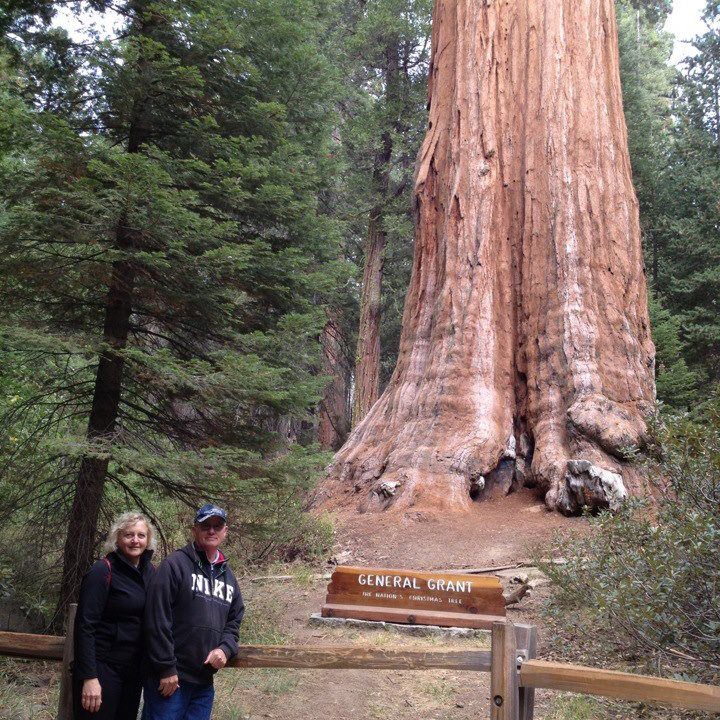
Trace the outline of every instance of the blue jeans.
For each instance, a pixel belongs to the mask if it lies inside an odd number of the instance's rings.
[[[210,720],[214,696],[214,684],[202,685],[181,681],[178,689],[168,698],[164,698],[158,691],[158,680],[151,678],[145,681],[143,694],[144,702],[142,720]]]

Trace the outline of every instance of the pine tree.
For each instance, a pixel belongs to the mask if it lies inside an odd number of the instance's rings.
[[[683,355],[685,349],[681,340],[681,318],[673,314],[651,295],[649,305],[650,316],[653,338],[656,349],[656,383],[657,397],[664,407],[673,411],[685,411],[695,405],[699,398],[697,388],[699,381],[697,373],[689,368]]]
[[[332,101],[330,72],[320,48],[325,22],[320,1],[226,0],[216,2],[128,0],[114,7],[124,18],[120,39],[104,39],[83,49],[83,71],[71,63],[79,48],[35,18],[19,17],[16,50],[25,92],[8,90],[3,100],[15,111],[3,133],[13,139],[2,160],[1,271],[7,279],[1,316],[3,352],[16,354],[31,392],[6,408],[2,476],[6,512],[29,507],[36,516],[49,513],[68,521],[59,609],[71,600],[95,550],[99,518],[115,496],[152,513],[156,497],[169,497],[187,504],[223,493],[249,516],[253,502],[285,502],[307,483],[316,458],[303,436],[288,461],[288,426],[299,427],[318,400],[325,379],[317,373],[324,310],[317,306],[342,270],[338,264],[335,226],[317,204],[328,172]],[[53,79],[54,57],[69,62]],[[48,105],[58,78],[63,92]],[[11,491],[10,478],[23,478]]]
[[[702,368],[711,384],[720,381],[720,319],[718,301],[720,294],[720,241],[717,228],[720,221],[720,209],[717,202],[720,181],[720,4],[710,0],[703,15],[708,28],[706,33],[694,40],[698,53],[687,61],[687,68],[680,84],[676,106],[678,117],[673,154],[674,182],[673,186],[674,232],[668,247],[668,257],[672,270],[672,281],[667,288],[668,301],[681,313],[683,338],[689,349],[690,361]]]
[[[718,380],[718,330],[716,304],[718,286],[717,271],[720,246],[717,236],[718,143],[717,84],[717,29],[713,28],[714,4],[709,2],[705,15],[709,30],[696,41],[699,53],[686,61],[682,74],[668,65],[671,49],[668,35],[661,30],[669,9],[661,3],[618,0],[616,6],[618,14],[622,81],[634,182],[638,195],[646,261],[654,296],[650,309],[657,352],[656,369],[659,399],[672,410],[694,408]]]
[[[674,202],[672,198],[675,171],[671,159],[673,147],[673,119],[671,99],[677,72],[668,63],[672,50],[672,37],[662,29],[669,11],[668,3],[616,1],[623,105],[628,127],[628,142],[633,172],[633,182],[639,201],[642,236],[648,273],[651,279],[650,316],[656,350],[656,377],[658,398],[665,408],[676,411],[686,409],[697,401],[698,374],[688,368],[686,360],[687,349],[680,339],[682,322],[677,310],[674,315],[657,296],[658,283],[665,287],[672,269],[668,264],[668,247],[672,231]]]
[[[644,7],[645,3],[633,3],[628,0],[617,0],[616,4],[623,103],[628,129],[628,142],[633,171],[633,181],[638,197],[643,238],[648,271],[653,283],[658,284],[659,265],[664,248],[660,244],[664,238],[662,232],[668,182],[668,155],[671,136],[671,97],[675,72],[668,64],[672,48],[672,37],[662,29],[668,14],[651,2],[649,7]]]
[[[358,58],[359,64],[353,78],[355,84],[368,89],[364,106],[344,129],[345,145],[354,168],[364,168],[366,190],[360,197],[368,205],[363,254],[363,266],[355,372],[353,426],[359,423],[379,396],[381,381],[382,289],[389,244],[409,246],[410,226],[407,220],[411,207],[410,192],[413,162],[421,141],[421,131],[425,123],[426,67],[429,56],[430,4],[428,0],[378,0],[361,4],[361,14],[357,22],[349,52]]]

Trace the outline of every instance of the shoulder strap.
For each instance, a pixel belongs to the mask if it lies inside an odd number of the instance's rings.
[[[107,585],[110,586],[112,578],[112,567],[110,562],[107,556],[103,558],[103,559],[108,568],[109,573],[107,579]]]

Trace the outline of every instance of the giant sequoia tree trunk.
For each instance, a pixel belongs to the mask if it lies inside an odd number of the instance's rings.
[[[463,508],[499,483],[506,491],[513,481],[534,484],[544,493],[547,505],[570,514],[583,506],[613,506],[628,492],[638,491],[641,478],[622,458],[624,448],[641,444],[645,430],[644,416],[654,400],[653,365],[636,197],[633,190],[621,96],[613,0],[524,0],[481,2],[474,0],[436,0],[429,86],[429,128],[416,165],[416,243],[413,271],[405,307],[398,363],[388,387],[336,457],[321,496],[327,504],[357,502],[361,509]]]

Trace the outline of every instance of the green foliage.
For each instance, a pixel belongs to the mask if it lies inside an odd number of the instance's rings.
[[[313,518],[304,512],[304,500],[317,471],[317,456],[315,448],[304,448],[296,445],[266,466],[266,475],[261,478],[253,477],[246,480],[233,479],[235,504],[230,505],[229,511],[241,520],[238,544],[245,563],[251,565],[260,564],[278,560],[285,561],[301,560],[313,561],[326,556],[332,545],[334,527],[328,517]]]
[[[626,658],[648,666],[668,667],[671,672],[717,683],[720,660],[720,578],[716,570],[720,565],[720,517],[717,511],[720,495],[720,398],[716,398],[708,410],[705,426],[680,418],[657,430],[652,453],[657,459],[649,466],[658,505],[642,500],[626,503],[617,514],[604,513],[591,521],[593,532],[583,540],[557,548],[568,560],[568,564],[544,566],[556,588],[552,608],[568,623],[581,612],[583,625],[592,624],[594,643],[612,642]]]
[[[106,464],[102,527],[114,512],[129,505],[147,509],[172,536],[180,526],[182,507],[213,497],[229,504],[259,556],[290,548],[309,555],[325,535],[301,512],[300,499],[327,458],[313,445],[312,415],[323,391],[318,337],[324,322],[323,302],[348,274],[341,259],[338,225],[319,206],[334,164],[330,153],[335,80],[322,46],[330,18],[322,0],[222,0],[209,5],[188,0],[114,4],[125,25],[120,35],[76,44],[63,31],[47,26],[47,8],[16,6],[0,83],[0,268],[5,283],[0,318],[0,514],[43,527],[62,525],[74,496],[80,465],[89,458]],[[122,362],[121,393],[110,431],[89,432],[92,406],[109,403],[97,375],[102,356]],[[129,288],[129,327],[124,341],[109,324],[113,287]],[[53,567],[57,567],[58,537],[44,547]],[[12,526],[5,527],[4,544],[12,544]]]
[[[643,3],[633,3],[628,0],[617,0],[616,7],[623,101],[628,128],[628,143],[632,162],[634,183],[640,204],[642,229],[646,244],[651,245],[657,214],[664,200],[663,191],[666,180],[665,156],[668,133],[671,123],[671,107],[670,102],[675,72],[667,63],[672,51],[672,37],[661,29],[665,18],[656,19],[640,7]]]
[[[687,61],[682,74],[668,65],[672,38],[661,29],[668,11],[667,3],[616,1],[618,21],[622,87],[634,181],[639,200],[644,247],[653,290],[678,329],[670,333],[682,342],[681,354],[687,368],[679,364],[677,357],[668,365],[667,356],[676,353],[672,347],[661,347],[669,333],[655,331],[658,353],[665,375],[658,375],[659,394],[670,406],[681,407],[690,402],[692,382],[707,393],[720,378],[720,331],[717,308],[720,243],[717,236],[720,171],[717,118],[714,101],[718,94],[718,3],[708,2],[705,14],[708,31],[694,41],[699,53]]]
[[[697,372],[690,370],[683,356],[683,345],[680,339],[681,327],[680,319],[662,306],[658,300],[651,296],[649,300],[650,318],[653,338],[656,348],[656,375],[657,397],[666,409],[677,411],[688,410],[698,401],[698,390],[699,379]]]
[[[370,217],[376,213],[386,238],[381,306],[381,384],[386,383],[396,363],[403,306],[411,270],[413,227],[411,213],[412,177],[415,159],[425,131],[430,28],[432,5],[431,0],[377,0],[361,3],[356,0],[344,0],[338,4],[337,32],[333,38],[334,60],[345,79],[342,89],[338,155],[342,166],[334,191],[334,213],[343,223],[345,252],[356,268],[356,282],[339,290],[336,301],[348,350],[348,363],[352,366],[356,343],[360,289]]]

